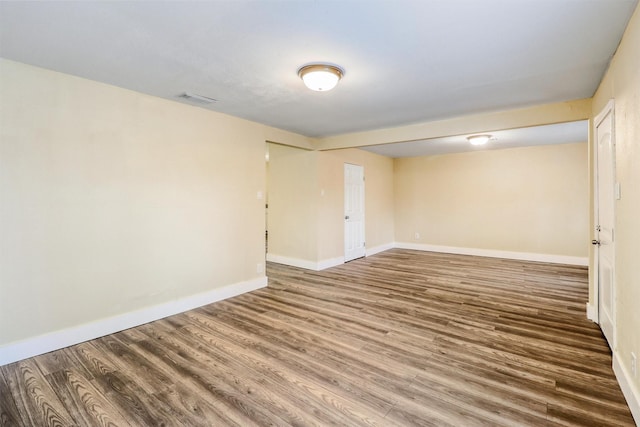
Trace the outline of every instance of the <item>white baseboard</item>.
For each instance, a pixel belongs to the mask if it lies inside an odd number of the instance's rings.
[[[366,248],[366,256],[371,256],[381,252],[383,252],[387,250],[392,249],[395,247],[395,243],[389,243],[370,248]]]
[[[425,244],[420,244],[408,242],[397,242],[395,245],[396,248],[456,254],[511,259],[573,265],[588,266],[588,257],[581,257],[547,254],[507,251],[484,249],[455,247]]]
[[[287,265],[295,267],[318,271],[317,263],[312,261],[295,258],[288,257],[274,254],[270,253],[266,253],[266,261],[271,262]]]
[[[13,343],[8,344],[0,347],[0,366],[104,336],[199,307],[261,288],[267,286],[267,277],[261,277],[256,279],[229,285],[199,294],[162,304],[146,308],[100,320]]]
[[[435,245],[400,242],[394,242],[381,245],[366,249],[366,256],[371,256],[384,251],[395,248],[457,254],[521,260],[574,265],[588,266],[588,258],[558,255],[491,250],[485,249],[455,247]],[[296,267],[311,270],[318,271],[339,265],[344,264],[344,257],[339,257],[323,260],[317,262],[273,254],[267,252],[266,259],[267,261]]]
[[[598,311],[597,307],[589,303],[586,303],[586,314],[587,318],[595,323],[598,323]]]
[[[343,255],[342,257],[338,257],[319,261],[317,264],[317,271],[322,270],[340,265],[345,264],[345,259]]]
[[[621,362],[619,353],[616,351],[613,356],[613,370],[629,407],[636,424],[640,426],[640,392],[634,385],[630,374]]]
[[[344,257],[339,257],[323,260],[317,262],[306,260],[267,253],[266,258],[267,261],[291,266],[316,271],[318,271],[344,264]]]

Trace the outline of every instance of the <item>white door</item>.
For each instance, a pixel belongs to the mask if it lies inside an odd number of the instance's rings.
[[[364,222],[365,218],[364,199],[364,167],[350,164],[345,164],[344,170],[345,192],[344,214],[345,222],[345,262],[365,256],[365,243]]]
[[[594,233],[595,239],[593,243],[597,245],[596,254],[598,285],[597,289],[598,299],[598,314],[600,326],[611,348],[614,349],[615,325],[615,244],[614,215],[615,193],[615,153],[613,100],[611,100],[600,114],[595,118],[596,164],[596,189],[595,200],[596,204],[595,221],[596,228]]]

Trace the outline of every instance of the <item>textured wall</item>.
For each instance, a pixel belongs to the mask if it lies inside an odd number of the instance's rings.
[[[615,228],[616,242],[615,246],[616,268],[615,284],[616,290],[616,301],[617,347],[615,351],[635,389],[636,407],[640,408],[640,374],[631,378],[630,353],[634,352],[640,359],[640,269],[637,264],[640,257],[640,157],[640,8],[637,8],[629,24],[611,65],[593,99],[593,114],[594,118],[604,107],[610,98],[615,100],[616,179],[621,184],[622,198],[616,202],[615,209],[616,221]],[[596,285],[595,277],[591,277],[591,301],[593,301],[593,290]],[[593,157],[593,146],[590,153]]]
[[[264,137],[262,125],[102,84],[9,61],[1,60],[0,73],[0,345],[83,324],[259,277],[256,265],[264,262],[264,200],[257,200],[257,191],[265,191]]]
[[[395,225],[397,242],[504,251],[586,257],[588,253],[588,196],[587,143],[577,143],[461,153],[455,154],[395,159]],[[416,240],[415,233],[421,236]]]

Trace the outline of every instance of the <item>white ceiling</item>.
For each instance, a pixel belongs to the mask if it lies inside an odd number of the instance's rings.
[[[396,126],[469,114],[592,97],[638,0],[342,0],[308,1],[264,0],[258,1],[224,0],[197,2],[154,2],[132,1],[108,2],[0,2],[0,56],[185,103],[176,97],[185,91],[217,99],[215,104],[203,107],[314,137]],[[299,66],[316,60],[336,63],[347,71],[341,83],[332,92],[318,93],[307,90],[296,75]]]
[[[588,138],[588,120],[573,122],[497,131],[485,133],[492,136],[491,140],[483,146],[473,146],[466,139],[470,134],[424,140],[363,147],[364,150],[394,158],[446,154],[463,152],[502,149],[528,146],[573,143],[586,143]]]

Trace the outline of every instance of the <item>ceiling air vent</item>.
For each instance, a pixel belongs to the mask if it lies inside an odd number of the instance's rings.
[[[217,102],[217,100],[212,98],[187,92],[184,92],[184,93],[178,96],[179,97],[185,99],[194,103],[203,104],[211,104]]]

